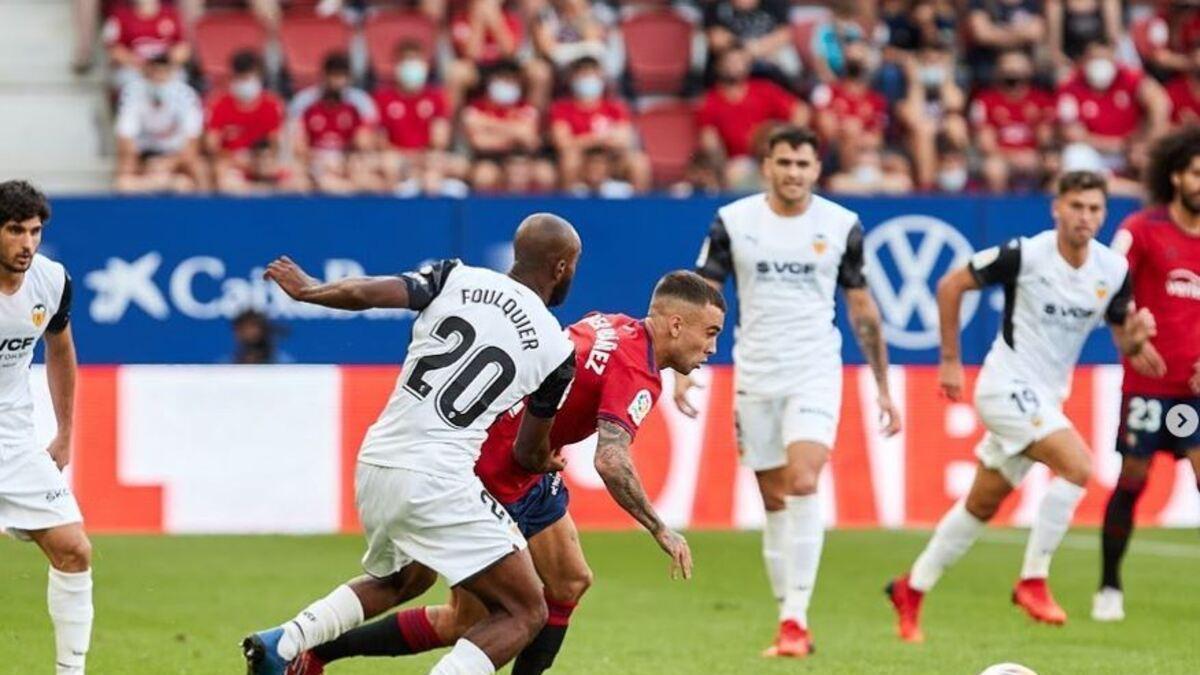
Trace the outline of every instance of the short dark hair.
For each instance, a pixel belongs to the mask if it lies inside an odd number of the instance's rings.
[[[1172,181],[1172,176],[1186,170],[1200,153],[1200,126],[1189,125],[1162,136],[1150,149],[1144,181],[1150,201],[1160,205],[1170,204],[1175,198],[1176,191]]]
[[[815,152],[819,153],[819,141],[817,135],[808,128],[790,124],[785,124],[772,131],[768,136],[765,147],[765,154],[769,155],[777,144],[784,144],[797,149],[804,145],[810,145]]]
[[[602,66],[599,60],[592,56],[583,56],[570,63],[568,70],[568,75],[573,76],[581,70],[588,68],[600,69]]]
[[[254,73],[263,73],[263,65],[262,60],[257,51],[250,49],[242,49],[233,54],[230,60],[231,69],[234,74],[239,76]]]
[[[322,65],[322,71],[325,75],[346,74],[350,74],[350,60],[348,54],[343,51],[334,51],[328,53],[324,58]]]
[[[521,75],[521,71],[520,67],[516,61],[509,59],[504,59],[494,64],[489,68],[490,72],[487,79],[489,80],[497,76],[508,76],[520,79]]]
[[[1073,192],[1092,190],[1099,190],[1107,196],[1107,179],[1097,172],[1080,170],[1063,173],[1058,180],[1056,194],[1060,196]]]
[[[50,211],[46,195],[26,180],[11,180],[0,183],[0,227],[12,221],[20,222],[36,217],[44,224],[50,219]]]
[[[424,56],[425,54],[425,48],[422,42],[410,37],[402,39],[397,42],[394,50],[394,54],[399,55],[406,54],[412,52],[417,52]]]
[[[696,305],[703,306],[711,304],[722,311],[726,311],[726,305],[722,293],[711,285],[702,277],[694,272],[686,270],[677,270],[666,274],[657,283],[652,294],[652,301],[665,297],[675,298]]]

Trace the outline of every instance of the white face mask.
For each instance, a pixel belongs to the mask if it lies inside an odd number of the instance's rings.
[[[966,185],[968,181],[968,173],[965,167],[959,167],[940,171],[937,177],[938,188],[944,192],[960,192]]]
[[[520,87],[515,83],[508,80],[493,80],[488,87],[488,95],[494,102],[500,105],[512,105],[518,102],[521,94]]]
[[[1107,90],[1115,78],[1117,73],[1117,69],[1116,65],[1112,60],[1105,58],[1089,60],[1085,66],[1084,74],[1087,81],[1090,86],[1097,90]]]
[[[923,84],[928,88],[934,88],[942,85],[945,78],[945,68],[940,65],[927,65],[920,68],[920,78]]]
[[[595,100],[601,97],[604,90],[604,83],[601,77],[593,75],[587,75],[576,78],[572,83],[572,87],[575,94],[578,98],[589,101]]]
[[[874,185],[880,182],[883,176],[880,166],[869,163],[856,167],[853,174],[857,182],[864,185]]]
[[[235,81],[231,85],[231,91],[235,98],[243,102],[248,102],[257,98],[262,90],[262,83],[256,78],[249,78]]]
[[[405,89],[414,90],[420,88],[425,84],[428,74],[428,66],[424,61],[416,59],[407,59],[396,65],[395,73],[397,80]]]

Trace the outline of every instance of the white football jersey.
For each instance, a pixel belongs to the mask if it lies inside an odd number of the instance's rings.
[[[865,288],[861,223],[856,213],[816,194],[801,216],[782,217],[770,209],[765,193],[743,198],[719,209],[697,261],[697,273],[722,283],[732,273],[739,302],[739,320],[735,331],[734,358],[738,389],[757,395],[782,395],[805,386],[800,373],[811,372],[813,365],[841,369],[841,335],[835,324],[836,287],[847,288]]]
[[[37,343],[45,331],[58,332],[65,330],[68,324],[71,299],[71,287],[69,278],[63,265],[38,254],[25,274],[21,287],[11,295],[0,294],[0,444],[30,446],[35,443],[32,394],[30,386],[29,370]]]
[[[490,425],[496,417],[551,380],[564,363],[574,364],[574,348],[559,324],[533,290],[505,275],[448,259],[404,276],[415,309],[420,312],[413,325],[410,347],[399,380],[383,412],[366,434],[358,460],[378,466],[403,468],[448,477],[470,477]]]
[[[1069,395],[1072,374],[1089,333],[1104,319],[1111,324],[1123,324],[1132,298],[1126,258],[1092,239],[1084,266],[1077,269],[1069,264],[1058,251],[1056,231],[1049,230],[1029,238],[1014,239],[1002,246],[976,252],[967,266],[981,287],[1001,283],[1004,289],[1004,308],[1001,328],[986,358],[980,374],[980,381],[1022,381],[1062,401]]]

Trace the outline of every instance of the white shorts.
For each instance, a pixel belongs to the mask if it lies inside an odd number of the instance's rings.
[[[737,436],[741,464],[754,471],[763,471],[787,466],[786,446],[799,441],[815,442],[831,449],[836,439],[841,407],[842,375],[840,367],[829,371],[829,375],[818,379],[805,379],[803,390],[782,396],[770,397],[756,396],[749,392],[736,392],[734,407]]]
[[[81,512],[66,480],[48,453],[42,447],[0,445],[0,526],[17,539],[29,540],[29,531],[47,529],[72,523],[82,522]]]
[[[527,543],[510,515],[486,490],[476,475],[453,479],[410,470],[359,463],[356,472],[356,505],[368,541],[362,564],[366,573],[378,578],[389,576],[415,560],[442,575],[452,587],[487,568],[509,554],[524,549]]]
[[[1026,383],[1014,380],[1004,383],[990,383],[976,389],[975,406],[980,418],[988,430],[975,449],[976,456],[985,467],[999,471],[1013,486],[1017,486],[1035,462],[1022,453],[1032,444],[1062,429],[1071,428],[1071,423],[1062,411],[1062,402]]]

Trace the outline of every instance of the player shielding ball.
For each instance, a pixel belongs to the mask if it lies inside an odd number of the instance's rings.
[[[45,195],[26,181],[0,182],[0,345],[4,355],[0,360],[0,527],[18,539],[35,542],[50,562],[47,596],[49,613],[54,627],[57,675],[83,675],[93,622],[91,545],[83,529],[81,511],[61,471],[70,461],[76,358],[69,322],[72,295],[71,280],[63,265],[38,253],[45,225],[51,215]],[[57,434],[48,447],[40,447],[35,439],[30,367],[39,338],[46,342],[45,358],[50,394],[57,423]]]
[[[524,539],[514,522],[482,485],[472,470],[491,421],[524,398],[527,412],[517,433],[516,450],[532,467],[549,464],[549,429],[574,375],[574,348],[547,307],[564,301],[582,248],[572,225],[551,214],[534,214],[521,223],[513,240],[514,264],[508,276],[448,259],[405,275],[349,279],[320,284],[285,257],[270,264],[265,275],[297,300],[339,309],[408,308],[419,312],[400,379],[379,419],[369,428],[359,454],[356,476],[356,504],[368,543],[362,562],[368,577],[345,583],[282,626],[246,637],[242,646],[250,674],[279,674],[306,649],[326,642],[404,600],[407,585],[428,586],[430,569],[446,578],[449,586],[466,588],[487,606],[487,617],[473,626],[431,672],[438,675],[488,675],[512,659],[545,625],[548,610]]]
[[[937,293],[941,334],[940,387],[949,400],[963,399],[963,369],[960,357],[960,305],[966,292],[1000,284],[1004,290],[1003,322],[976,381],[974,405],[987,431],[975,450],[979,463],[970,492],[941,519],[931,539],[908,574],[894,580],[887,589],[899,620],[899,636],[906,641],[923,641],[919,618],[922,599],[946,570],[968,550],[1002,503],[1036,461],[1043,463],[1055,473],[1040,504],[1029,537],[1020,576],[1011,599],[1035,620],[1056,624],[1066,622],[1067,615],[1054,599],[1047,584],[1052,557],[1068,528],[1091,471],[1091,459],[1084,441],[1061,410],[1069,392],[1071,377],[1087,336],[1102,320],[1108,322],[1121,353],[1132,356],[1142,350],[1156,327],[1148,310],[1132,311],[1128,265],[1123,257],[1093,239],[1106,217],[1106,182],[1102,176],[1088,172],[1068,172],[1060,179],[1052,208],[1055,229],[977,252],[966,266],[949,272],[939,283]]]
[[[561,448],[599,433],[594,465],[614,500],[652,535],[671,560],[671,576],[691,577],[691,553],[684,538],[666,527],[650,502],[633,465],[629,447],[662,391],[660,370],[670,368],[679,373],[691,372],[714,353],[726,306],[720,293],[691,271],[667,273],[656,285],[647,317],[639,320],[620,314],[592,313],[567,329],[575,348],[576,378],[552,428],[550,442],[561,462]],[[544,584],[550,619],[543,631],[515,658],[513,675],[536,675],[550,668],[562,646],[570,616],[593,580],[568,509],[569,494],[559,474],[532,472],[518,463],[512,450],[524,407],[520,404],[493,423],[475,468],[484,485],[504,506],[528,539],[533,561]],[[411,654],[450,645],[468,628],[487,616],[483,605],[466,590],[454,589],[448,605],[413,608],[358,628],[308,652],[288,671],[289,675],[318,675],[329,662],[352,656]]]
[[[1179,405],[1200,413],[1200,127],[1187,127],[1162,138],[1152,150],[1147,173],[1147,187],[1153,206],[1127,217],[1113,240],[1113,249],[1126,255],[1129,264],[1134,303],[1155,315],[1159,334],[1137,355],[1124,359],[1123,393],[1115,448],[1122,456],[1121,472],[1106,508],[1102,533],[1102,573],[1100,587],[1093,600],[1092,618],[1099,621],[1118,621],[1125,618],[1120,566],[1133,530],[1135,506],[1146,485],[1151,459],[1158,450],[1189,459],[1196,475],[1200,478],[1200,429],[1184,434],[1173,433],[1171,415],[1180,415]]]
[[[772,591],[779,605],[779,628],[773,645],[763,653],[767,656],[805,657],[813,650],[807,613],[816,580],[824,538],[824,525],[817,493],[819,477],[836,439],[841,407],[842,381],[841,334],[834,321],[837,289],[843,289],[851,324],[876,381],[882,431],[887,436],[900,431],[900,416],[889,395],[886,352],[879,311],[871,295],[864,272],[863,229],[857,214],[812,192],[821,173],[817,137],[807,129],[784,125],[769,135],[761,168],[768,187],[767,192],[740,199],[719,209],[697,261],[697,272],[719,288],[732,276],[739,300],[740,314],[734,345],[735,411],[741,464],[754,471],[767,516],[763,533],[763,554]],[[686,398],[690,378],[676,377],[675,402],[685,414],[696,415]]]

